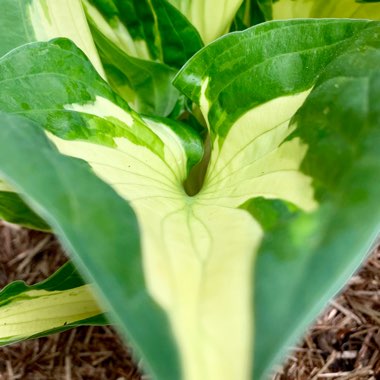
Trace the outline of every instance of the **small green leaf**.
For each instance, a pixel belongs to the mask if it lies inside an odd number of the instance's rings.
[[[93,26],[90,20],[95,40],[99,49],[108,80],[115,91],[129,103],[133,109],[144,114],[156,116],[167,116],[174,109],[179,97],[179,92],[171,83],[177,71],[165,64],[158,62],[136,58],[127,54]]]
[[[23,1],[3,0],[1,5],[2,9],[0,16],[0,34],[2,37],[0,41],[0,57],[14,48],[33,41],[46,41],[53,38],[60,37],[70,38],[84,51],[100,74],[104,75],[102,66],[89,30],[81,4],[81,0],[73,0],[66,2],[51,0],[29,0]]]
[[[49,231],[50,227],[37,215],[23,202],[19,195],[12,191],[0,191],[0,214],[1,218],[9,222],[33,229],[45,231]]]
[[[27,286],[23,281],[16,281],[10,284],[0,291],[0,346],[27,339],[34,338],[66,330],[81,325],[98,325],[107,324],[103,310],[99,306],[93,295],[90,285],[85,284],[71,263],[67,263],[48,279],[33,286]]]
[[[231,27],[231,31],[238,31],[247,29],[247,28],[261,23],[267,20],[272,20],[272,0],[244,0],[244,1],[235,16],[233,23]]]
[[[166,0],[174,6],[195,26],[202,38],[204,43],[207,45],[228,31],[235,16],[239,8],[243,2],[243,0],[225,0],[221,1],[213,0]]]
[[[154,116],[166,116],[171,113],[179,98],[179,92],[172,86],[171,82],[178,69],[194,54],[203,46],[201,39],[197,31],[179,11],[165,0],[137,1],[130,0],[126,1],[113,0],[108,2],[98,1],[83,1],[89,23],[109,80],[114,89],[137,111]]]

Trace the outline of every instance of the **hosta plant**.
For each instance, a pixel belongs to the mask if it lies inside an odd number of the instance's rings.
[[[144,373],[157,380],[263,380],[361,263],[380,230],[380,22],[380,4],[375,1],[333,0],[202,0],[0,0],[0,213],[5,220],[32,228],[55,232],[73,260],[44,282],[31,286],[15,281],[0,292],[0,344],[6,344],[71,328],[75,325],[113,323],[142,360]]]

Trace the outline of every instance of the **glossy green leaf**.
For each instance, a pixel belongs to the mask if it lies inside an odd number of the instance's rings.
[[[107,323],[103,312],[100,308],[92,293],[90,285],[85,284],[72,264],[68,263],[46,280],[30,287],[21,281],[16,281],[8,285],[0,291],[0,346],[27,339],[39,337],[73,328],[82,325],[101,325]]]
[[[368,25],[368,21],[313,20],[295,20],[291,22],[285,21],[269,22],[243,32],[234,33],[221,39],[195,56],[177,76],[174,83],[190,98],[200,106],[207,121],[213,141],[218,140],[216,145],[222,146],[227,135],[233,125],[237,124],[243,129],[245,124],[255,122],[257,117],[264,119],[260,114],[265,114],[264,110],[255,110],[251,113],[246,112],[263,104],[270,110],[272,100],[275,107],[276,98],[289,96],[278,101],[285,104],[275,115],[269,114],[272,118],[281,120],[281,112],[289,112],[291,117],[295,113],[286,108],[287,99],[298,108],[314,84],[320,72],[336,55],[342,49]],[[219,62],[229,62],[222,69]],[[315,29],[310,31],[310,25],[316,25]],[[293,33],[299,33],[296,38],[292,38]],[[217,60],[212,58],[218,56]]]
[[[116,147],[115,138],[124,138],[145,150],[150,151],[162,159],[168,154],[164,141],[173,139],[175,143],[171,153],[173,158],[167,160],[175,166],[175,155],[185,156],[179,164],[182,170],[181,175],[185,179],[192,166],[198,162],[203,154],[200,137],[191,130],[185,130],[183,125],[170,120],[160,127],[160,119],[141,117],[129,108],[128,104],[115,94],[96,72],[89,61],[73,43],[64,39],[58,39],[48,43],[34,43],[12,51],[0,60],[0,81],[2,85],[0,93],[0,109],[4,112],[23,115],[43,125],[50,132],[61,138],[70,140],[81,139],[100,144],[109,148]],[[47,91],[51,97],[44,96]],[[41,60],[47,56],[50,58]]]
[[[173,109],[179,97],[179,92],[172,86],[171,82],[178,69],[195,53],[202,47],[202,42],[197,31],[177,9],[164,0],[141,1],[125,0],[99,1],[83,1],[95,41],[99,49],[108,78],[113,87],[130,103],[135,110],[147,114],[159,116],[167,116]]]

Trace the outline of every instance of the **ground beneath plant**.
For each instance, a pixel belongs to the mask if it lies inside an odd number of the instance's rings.
[[[321,379],[344,380],[380,380],[380,246],[371,255],[363,269],[353,278],[344,293],[331,302],[327,310],[309,331],[307,337],[293,351],[286,364],[273,375],[272,380],[316,380]],[[130,350],[124,346],[112,328],[106,327],[82,327],[67,332],[18,344],[8,347],[0,348],[0,380],[141,380],[148,379],[139,372],[139,363],[133,361]],[[66,261],[64,254],[52,235],[29,231],[12,226],[0,221],[0,288],[13,280],[20,279],[32,284],[49,276],[55,269]]]

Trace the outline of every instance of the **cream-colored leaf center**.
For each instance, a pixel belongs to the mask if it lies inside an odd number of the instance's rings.
[[[246,201],[257,196],[289,200],[307,211],[316,208],[310,179],[300,172],[299,168],[308,148],[297,139],[282,143],[291,132],[289,120],[307,96],[307,92],[301,94],[277,99],[249,111],[233,125],[221,148],[215,141],[209,168],[203,189],[194,197],[186,196],[182,186],[186,173],[187,157],[176,135],[163,124],[150,122],[149,127],[165,145],[164,160],[145,147],[134,144],[125,138],[115,138],[116,149],[83,141],[67,141],[48,135],[62,153],[87,160],[97,175],[112,186],[120,195],[129,201],[136,212],[142,232],[144,269],[149,293],[168,315],[181,354],[184,380],[248,380],[252,369],[253,319],[253,279],[255,254],[261,241],[263,232],[259,224],[245,211],[237,208]],[[70,109],[81,109],[105,117],[104,112],[95,112],[91,106],[76,106],[70,105]],[[122,119],[115,113],[107,116]]]

